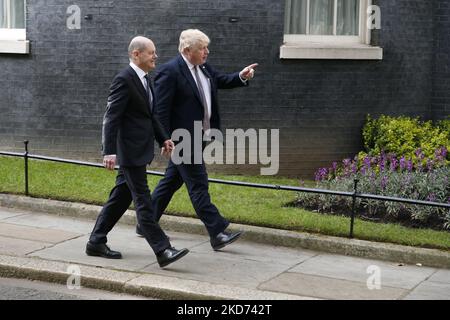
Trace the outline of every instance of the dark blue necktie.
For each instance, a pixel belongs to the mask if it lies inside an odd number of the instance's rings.
[[[152,93],[150,87],[150,78],[149,74],[147,74],[143,77],[146,79],[146,90],[150,107],[151,112],[153,108],[153,98]]]

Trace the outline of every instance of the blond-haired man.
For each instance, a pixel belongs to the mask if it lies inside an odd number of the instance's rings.
[[[210,42],[209,36],[197,29],[188,29],[181,32],[179,40],[179,55],[160,67],[156,73],[155,80],[155,88],[158,100],[155,106],[155,114],[170,134],[177,129],[186,129],[194,138],[194,122],[201,122],[204,133],[211,129],[220,129],[220,118],[218,106],[218,89],[227,89],[248,86],[248,80],[253,77],[256,64],[251,64],[239,72],[228,74],[217,71],[207,63],[209,52],[208,46]],[[153,207],[158,221],[168,205],[174,193],[185,183],[193,206],[198,216],[204,224],[209,234],[212,248],[218,250],[238,239],[240,232],[227,232],[228,222],[211,201],[208,189],[208,176],[202,155],[194,155],[195,152],[203,152],[191,146],[191,159],[201,159],[200,164],[196,162],[176,164],[170,160],[163,179],[159,183],[153,194]]]

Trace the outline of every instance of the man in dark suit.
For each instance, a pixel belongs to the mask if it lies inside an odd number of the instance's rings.
[[[220,122],[218,106],[218,89],[225,89],[248,86],[248,79],[253,77],[255,64],[250,65],[239,72],[228,74],[221,73],[212,68],[206,61],[209,52],[208,47],[210,41],[207,35],[196,29],[183,30],[180,36],[179,55],[159,68],[155,78],[155,89],[159,99],[155,105],[155,114],[161,121],[166,130],[172,134],[176,129],[184,129],[189,131],[192,140],[194,136],[194,122],[202,123],[203,132],[208,133],[211,128],[220,129]],[[205,225],[210,237],[210,242],[213,249],[218,250],[235,241],[242,234],[238,232],[233,233],[225,231],[229,223],[219,212],[215,205],[211,201],[208,189],[208,177],[202,154],[195,155],[195,152],[202,152],[202,148],[193,148],[194,141],[191,140],[192,160],[200,159],[200,163],[186,163],[176,164],[170,160],[163,179],[161,179],[153,194],[153,204],[157,222],[168,205],[174,193],[185,183],[192,203],[197,215]],[[136,231],[139,235],[139,224]]]
[[[116,75],[110,87],[106,112],[104,116],[102,138],[103,163],[107,169],[113,170],[117,161],[119,168],[115,186],[112,190],[108,200],[101,211],[86,246],[86,254],[92,256],[99,256],[107,258],[118,259],[122,257],[121,253],[110,249],[107,245],[107,235],[134,200],[138,223],[145,238],[155,253],[160,267],[164,267],[189,253],[187,249],[178,250],[172,247],[168,238],[160,227],[153,214],[150,191],[147,182],[146,165],[151,162],[154,156],[154,138],[158,141],[162,149],[162,154],[170,154],[174,146],[167,133],[160,123],[153,115],[153,108],[157,100],[147,73],[154,69],[157,57],[155,46],[150,39],[138,36],[131,40],[128,51],[130,60],[130,65]]]

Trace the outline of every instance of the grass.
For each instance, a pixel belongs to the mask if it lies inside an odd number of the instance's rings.
[[[213,202],[219,209],[224,216],[232,222],[251,225],[298,231],[303,231],[327,235],[346,237],[349,231],[349,218],[340,216],[325,215],[293,207],[285,207],[287,203],[292,202],[296,196],[295,192],[232,186],[210,183],[210,192]],[[105,202],[114,183],[116,173],[101,169],[74,165],[31,160],[29,164],[29,187],[30,195],[34,197],[55,199],[101,205]],[[427,229],[413,229],[394,224],[382,224],[357,219],[355,221],[354,234],[355,238],[368,240],[439,249],[450,250],[450,232]],[[0,193],[24,194],[23,158],[0,157]],[[196,216],[184,186],[175,195],[167,210],[169,214],[192,217]],[[294,179],[271,177],[227,176],[214,174],[209,177],[222,179],[283,185],[298,185],[298,181]],[[161,177],[149,176],[149,184],[152,190]]]

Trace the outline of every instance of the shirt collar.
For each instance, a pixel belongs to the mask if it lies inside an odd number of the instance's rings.
[[[186,63],[190,71],[191,70],[195,67],[196,66],[191,63],[189,61],[182,53],[181,55],[182,57]]]
[[[147,73],[144,71],[131,61],[130,60],[130,65],[136,73],[138,75],[139,79],[142,79]]]

